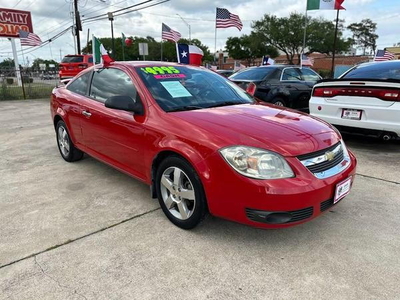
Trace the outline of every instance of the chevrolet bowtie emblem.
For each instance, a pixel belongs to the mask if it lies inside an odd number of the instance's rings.
[[[325,156],[327,160],[328,161],[332,161],[335,157],[335,153],[333,152],[327,152],[326,151]]]

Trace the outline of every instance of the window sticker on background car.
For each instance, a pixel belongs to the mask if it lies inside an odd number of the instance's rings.
[[[164,82],[160,82],[163,86],[173,98],[188,97],[192,97],[192,96],[188,90],[178,81],[166,81]]]
[[[181,73],[180,70],[179,70],[174,67],[165,67],[167,66],[158,67],[154,66],[156,67],[145,67],[141,68],[142,71],[147,74],[159,75],[160,74],[179,74]]]

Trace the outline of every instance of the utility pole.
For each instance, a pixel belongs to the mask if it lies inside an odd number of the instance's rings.
[[[74,0],[74,8],[75,26],[75,30],[77,46],[77,54],[81,54],[80,36],[80,32],[82,29],[82,27],[79,13],[78,8],[78,0]]]
[[[189,44],[191,41],[191,28],[190,24],[181,16],[182,15],[176,14],[177,15],[181,18],[184,23],[188,26],[189,32]]]
[[[108,12],[108,19],[109,19],[111,23],[111,27],[112,43],[112,58],[115,59],[116,59],[115,47],[114,36],[114,31],[113,26],[114,16],[112,12]]]

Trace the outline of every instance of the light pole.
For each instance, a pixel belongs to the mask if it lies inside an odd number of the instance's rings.
[[[181,18],[184,23],[188,26],[189,32],[189,42],[191,42],[191,28],[190,24],[181,16],[182,15],[176,14],[177,15]]]
[[[111,22],[111,26],[112,42],[112,56],[115,60],[115,49],[114,36],[113,23],[114,17],[112,12],[108,12],[108,18]]]

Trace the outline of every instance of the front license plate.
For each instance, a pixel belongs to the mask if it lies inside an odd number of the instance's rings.
[[[359,120],[361,120],[362,112],[362,110],[348,109],[343,109],[342,114],[342,119]]]
[[[345,196],[349,194],[351,187],[352,177],[350,177],[345,180],[341,182],[336,185],[334,201],[334,205],[335,204],[345,197]]]

